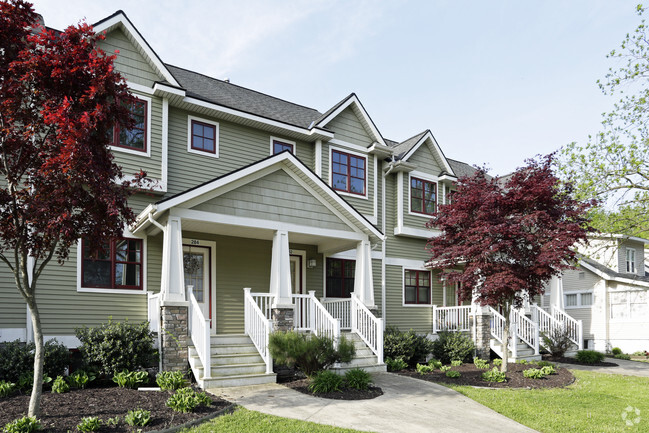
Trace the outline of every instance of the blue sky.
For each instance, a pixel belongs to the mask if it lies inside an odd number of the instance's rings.
[[[84,18],[91,24],[121,8],[165,62],[219,78],[229,78],[233,83],[324,111],[353,91],[357,94],[384,137],[399,141],[430,128],[447,157],[492,168],[492,174],[505,174],[522,165],[527,157],[551,152],[572,141],[584,142],[599,129],[602,112],[610,110],[615,100],[601,93],[596,83],[615,63],[606,57],[641,20],[635,13],[635,2],[625,0],[607,1],[362,1],[317,0],[273,1],[253,0],[219,1],[139,1],[35,0],[35,7],[50,27],[63,28]]]

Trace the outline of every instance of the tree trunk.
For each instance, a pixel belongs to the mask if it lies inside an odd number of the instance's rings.
[[[507,302],[503,307],[503,313],[505,320],[503,332],[502,344],[501,349],[503,356],[500,371],[506,373],[508,364],[509,354],[509,349],[508,344],[510,336],[510,332],[511,322],[510,318],[511,314],[511,305]]]
[[[34,363],[34,378],[32,392],[29,404],[28,416],[38,418],[40,415],[40,402],[42,394],[44,359],[44,343],[40,316],[36,302],[33,301],[29,303],[33,328],[35,348]]]

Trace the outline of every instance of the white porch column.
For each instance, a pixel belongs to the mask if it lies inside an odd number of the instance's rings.
[[[165,227],[163,246],[161,291],[163,301],[186,301],[184,282],[183,251],[182,244],[182,235],[181,218],[170,216]]]
[[[275,295],[275,302],[272,307],[292,307],[292,289],[290,269],[290,261],[288,232],[284,230],[276,230],[273,237],[271,266],[270,293]]]
[[[358,242],[356,250],[355,278],[354,287],[354,291],[364,305],[370,308],[375,308],[374,293],[372,268],[371,247],[369,240],[365,240]]]
[[[549,283],[550,293],[550,305],[558,308],[563,310],[564,306],[563,284],[561,276],[553,276]]]

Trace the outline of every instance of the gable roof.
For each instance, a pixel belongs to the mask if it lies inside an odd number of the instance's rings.
[[[580,260],[579,265],[593,272],[606,280],[614,280],[631,284],[638,283],[642,285],[649,285],[649,275],[646,274],[641,276],[635,274],[619,273],[590,258],[580,255]]]
[[[382,145],[386,145],[384,140],[378,129],[355,93],[352,93],[336,104],[317,119],[315,121],[315,126],[323,128],[332,120],[336,118],[339,114],[347,108],[351,107],[370,137]]]
[[[423,144],[427,142],[431,143],[433,147],[429,147],[435,158],[441,163],[442,173],[457,177],[453,169],[437,142],[431,131],[428,129],[396,145],[393,150],[397,160],[407,161],[419,148]]]

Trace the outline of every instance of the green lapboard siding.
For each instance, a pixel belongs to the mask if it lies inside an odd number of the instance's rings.
[[[443,171],[437,160],[426,143],[424,143],[408,158],[408,162],[417,165],[416,171],[427,173],[436,176],[438,176]]]
[[[161,281],[162,259],[163,239],[163,234],[159,234],[156,236],[149,236],[147,239],[147,291],[158,292],[160,291]]]
[[[215,198],[195,206],[193,209],[242,217],[256,218],[336,230],[351,231],[351,229],[283,170],[279,169],[274,172]]]
[[[341,140],[365,147],[368,147],[374,140],[370,137],[365,129],[352,109],[348,107],[326,125],[327,129],[333,131],[335,138]]]
[[[297,141],[296,144],[296,157],[307,166],[310,170],[315,171],[314,160],[314,153],[313,149],[315,144],[305,142]]]
[[[407,161],[417,165],[416,171],[433,176],[439,176],[442,170],[427,144],[422,144]],[[409,213],[410,207],[410,175],[404,172],[403,179],[404,212],[403,217],[404,226],[420,229],[425,228],[425,224],[430,220],[430,216],[414,214]],[[442,203],[442,185],[438,184],[436,195],[437,204]]]
[[[136,216],[150,204],[154,203],[160,200],[162,196],[143,192],[139,192],[130,197],[129,196],[128,205],[132,210],[135,216]]]
[[[117,70],[123,74],[128,81],[149,87],[153,86],[154,82],[164,80],[164,77],[159,76],[153,69],[133,44],[129,41],[127,37],[121,29],[115,29],[109,33],[104,41],[100,41],[99,45],[107,54],[111,55],[118,51],[114,63]]]
[[[374,291],[374,299],[377,309],[373,311],[376,317],[381,317],[382,309],[381,310],[382,300],[381,272],[381,260],[373,259],[372,262],[372,272]]]
[[[394,326],[404,331],[411,328],[420,333],[427,333],[432,332],[432,307],[428,306],[403,306],[403,268],[399,266],[386,265],[386,320],[388,326]]]
[[[15,283],[13,273],[4,262],[0,262],[0,328],[25,328],[26,324],[26,304],[19,293]]]

